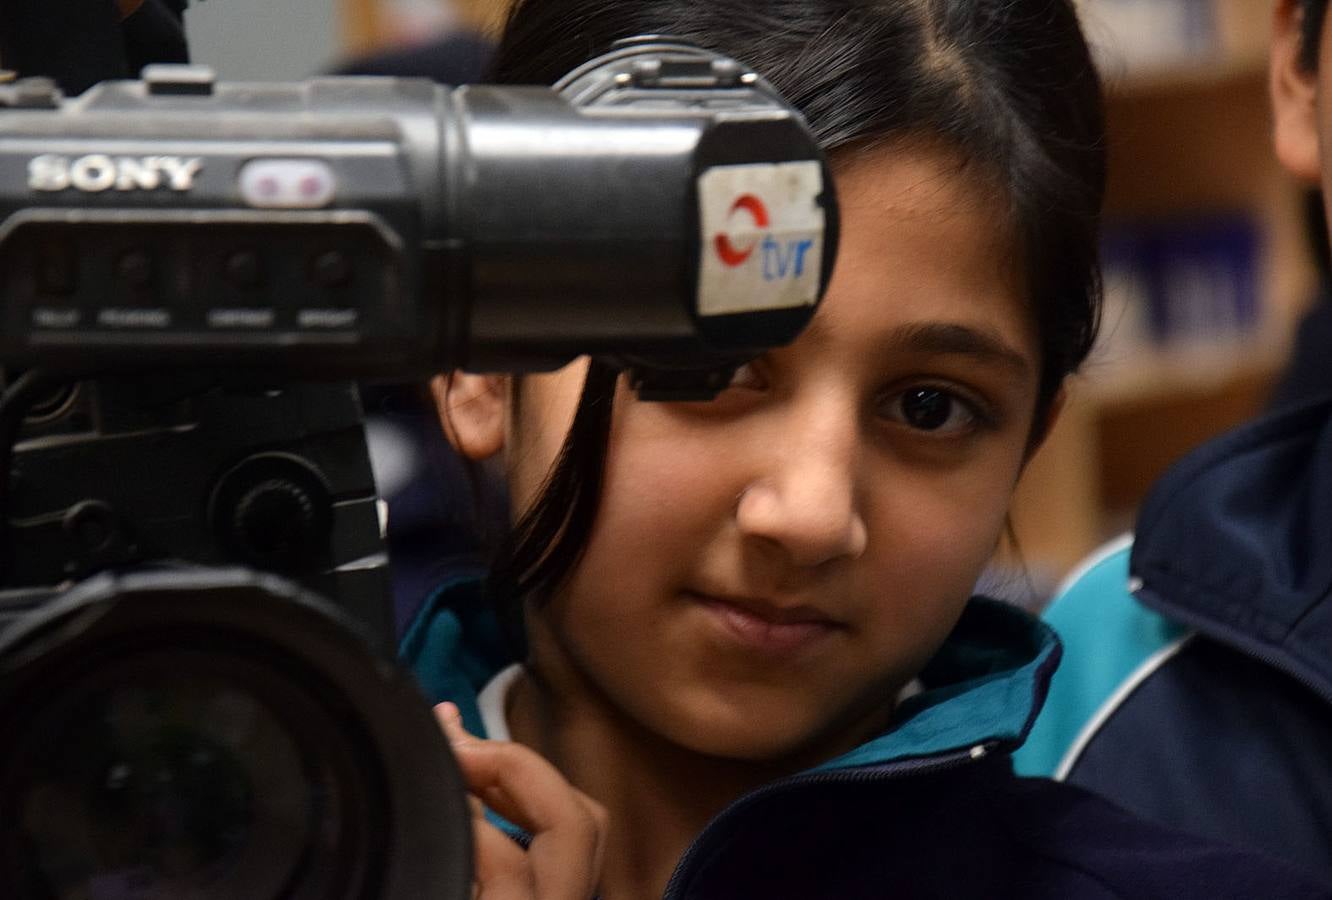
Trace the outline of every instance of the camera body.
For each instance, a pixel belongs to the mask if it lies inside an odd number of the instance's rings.
[[[755,76],[729,61],[626,45],[557,89],[473,85],[451,90],[420,79],[330,78],[295,84],[217,84],[199,67],[150,66],[143,81],[105,83],[68,102],[41,79],[0,87],[0,276],[4,281],[0,363],[79,375],[158,367],[257,370],[283,381],[338,378],[422,378],[451,366],[494,372],[552,369],[588,352],[629,370],[648,395],[708,396],[721,387],[738,358],[792,339],[808,318],[833,261],[823,249],[836,224],[824,165],[800,118]],[[702,231],[732,241],[721,254]]]
[[[30,421],[9,477],[10,547],[22,549],[9,557],[0,598],[0,629],[41,604],[65,585],[107,570],[122,570],[132,566],[243,566],[284,575],[327,598],[352,619],[380,652],[391,658],[393,634],[381,511],[365,442],[359,396],[349,384],[239,385],[187,372],[168,381],[155,377],[90,379],[52,389],[45,414]]]
[[[0,741],[0,879],[17,896],[468,897],[471,817],[449,750],[409,677],[392,665],[392,626],[383,529],[353,380],[418,380],[452,368],[515,372],[553,369],[584,353],[625,371],[642,400],[709,399],[744,359],[793,339],[811,316],[832,272],[837,212],[826,165],[803,121],[759,76],[734,61],[656,37],[623,43],[549,88],[441,87],[419,80],[339,78],[292,84],[220,84],[199,67],[152,68],[141,81],[103,83],[71,101],[41,78],[0,86],[0,366],[8,377],[0,406],[0,656]]]

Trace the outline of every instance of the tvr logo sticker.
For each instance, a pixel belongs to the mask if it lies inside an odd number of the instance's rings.
[[[746,264],[756,249],[761,250],[763,278],[769,282],[790,277],[799,278],[804,274],[806,255],[814,244],[811,239],[779,240],[769,233],[762,236],[752,235],[736,244],[729,233],[723,232],[716,235],[714,243],[717,255],[724,265],[733,268]],[[728,216],[728,228],[737,223],[737,218],[749,220],[752,224],[749,230],[770,228],[770,217],[766,206],[760,198],[750,192],[738,197],[731,206]]]
[[[825,190],[822,167],[816,159],[791,162],[714,166],[698,176],[699,222],[697,313],[702,316],[722,316],[766,310],[781,310],[816,304],[824,266],[823,249],[825,230],[823,201]]]

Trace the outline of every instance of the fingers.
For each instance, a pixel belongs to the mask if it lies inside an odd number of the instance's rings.
[[[469,793],[468,802],[471,814],[474,849],[473,900],[531,900],[535,895],[535,886],[525,850],[508,835],[487,820],[484,804],[473,794]],[[449,702],[434,707],[435,717],[451,743],[466,780],[467,774],[459,752],[462,745],[479,740],[464,731],[457,708]]]
[[[526,852],[508,835],[486,820],[484,810],[478,800],[473,811],[474,865],[475,897],[479,900],[530,900],[538,896]]]
[[[455,704],[447,701],[435,705],[432,710],[436,720],[455,751],[461,746],[479,740],[464,729],[460,712]]]
[[[512,894],[549,900],[571,900],[593,896],[600,875],[608,816],[601,806],[568,783],[554,766],[531,749],[515,743],[481,740],[465,732],[456,707],[447,703],[435,707],[436,717],[448,737],[470,792],[501,816],[526,829],[534,838],[525,852],[481,816],[473,821],[477,848],[477,878],[484,900],[506,898],[525,883],[528,894]]]

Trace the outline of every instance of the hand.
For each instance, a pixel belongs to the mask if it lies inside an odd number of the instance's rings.
[[[470,793],[475,851],[473,892],[475,900],[586,900],[594,895],[600,878],[608,817],[604,808],[568,783],[557,769],[533,750],[517,743],[483,740],[466,733],[456,706],[446,702],[433,708],[437,719],[449,740]],[[528,831],[534,838],[526,850],[485,818],[485,806]]]

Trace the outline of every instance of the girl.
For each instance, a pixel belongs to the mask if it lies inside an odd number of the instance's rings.
[[[854,897],[1313,896],[1280,869],[1144,825],[1076,789],[1012,778],[1007,757],[1031,727],[1059,652],[1053,635],[1017,611],[969,593],[1002,536],[1014,484],[1058,413],[1064,380],[1088,352],[1098,311],[1097,222],[1105,175],[1100,87],[1068,0],[527,0],[516,7],[498,52],[495,81],[546,84],[623,37],[654,33],[680,38],[752,64],[804,113],[830,156],[841,206],[842,241],[832,285],[810,327],[794,343],[747,364],[714,403],[638,403],[613,376],[585,363],[523,379],[457,373],[433,386],[448,439],[471,460],[502,456],[517,522],[484,591],[471,581],[444,586],[409,632],[402,653],[436,701],[473,792],[493,815],[476,821],[478,887],[483,897]],[[521,626],[522,656],[506,656],[489,604]],[[522,829],[526,849],[502,833]]]

